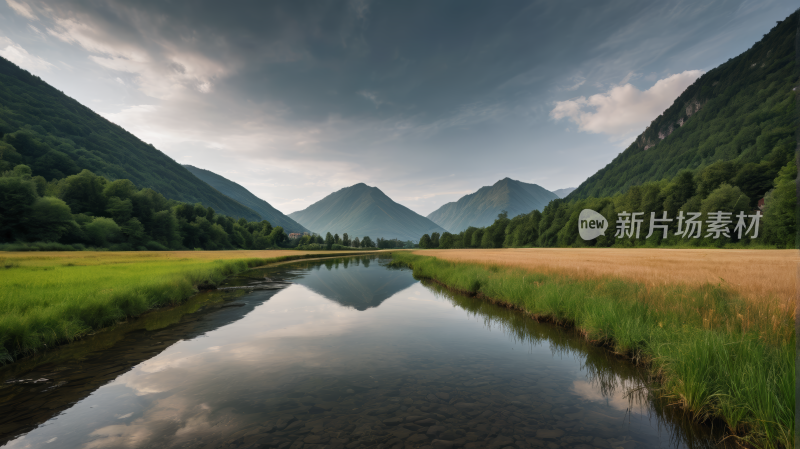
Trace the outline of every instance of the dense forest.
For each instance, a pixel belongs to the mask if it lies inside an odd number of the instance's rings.
[[[351,239],[346,233],[341,239],[328,233],[325,239],[318,235],[306,235],[297,239],[289,239],[282,226],[273,227],[267,220],[249,221],[243,218],[236,219],[215,212],[214,208],[170,200],[149,188],[139,189],[130,180],[121,179],[110,181],[87,170],[59,179],[46,180],[42,175],[35,175],[29,166],[18,165],[8,171],[9,162],[0,159],[0,250],[57,250],[108,249],[120,251],[138,250],[199,249],[203,250],[293,248],[308,250],[319,249],[368,249],[401,247],[411,243],[379,238],[374,243],[369,236]]]
[[[31,168],[25,165],[18,165],[11,170],[5,170],[0,178],[0,243],[6,243],[2,249],[63,249],[106,248],[114,250],[221,249],[234,248],[261,249],[283,246],[288,238],[281,227],[273,228],[268,221],[250,222],[243,218],[235,219],[215,212],[213,208],[170,200],[149,188],[139,189],[128,179],[110,181],[87,170],[59,179],[46,180],[42,175],[33,176]]]
[[[696,173],[684,169],[673,180],[647,183],[631,187],[626,193],[604,198],[574,199],[555,199],[542,212],[536,211],[510,218],[502,212],[492,225],[482,228],[471,227],[458,234],[442,233],[422,236],[418,245],[422,248],[489,248],[512,247],[635,247],[674,246],[711,247],[761,247],[796,248],[798,215],[796,188],[797,168],[796,161],[792,159],[780,169],[764,198],[763,215],[759,220],[758,234],[753,238],[755,228],[739,237],[735,230],[738,212],[754,216],[753,196],[765,189],[760,185],[753,185],[752,178],[738,176],[740,168],[732,161],[719,161]],[[582,209],[590,209],[598,212],[608,220],[608,228],[603,236],[587,241],[579,237],[578,218]],[[638,239],[635,235],[617,237],[619,213],[641,212],[642,221]],[[682,213],[688,217],[690,212],[703,214],[698,218],[703,222],[699,238],[676,236],[679,224],[677,218]],[[711,214],[719,211],[730,213],[730,222],[725,227],[728,235],[708,235]],[[667,217],[673,221],[653,224],[667,224],[667,238],[660,227],[650,234],[651,212],[658,218]],[[749,217],[745,219],[748,229],[753,218]]]
[[[168,156],[49,85],[0,56],[0,158],[11,164],[11,168],[18,164],[28,165],[34,176],[41,176],[48,180],[65,178],[87,169],[108,179],[127,179],[140,188],[151,188],[170,199],[191,203],[199,202],[224,214],[249,220],[260,220],[260,216],[254,211],[227,197],[196,177]]]
[[[490,225],[483,228],[471,227],[458,234],[422,235],[419,247],[434,248],[563,247],[600,246],[632,247],[641,246],[763,247],[794,248],[799,241],[796,184],[797,85],[798,81],[795,39],[799,12],[795,13],[775,27],[749,50],[705,74],[694,83],[623,152],[607,166],[588,179],[565,199],[553,200],[542,212],[536,211],[510,218],[504,212]],[[579,236],[578,219],[583,208],[597,211],[608,220],[608,228],[603,236],[586,241]],[[758,233],[736,233],[737,214],[753,215],[761,200],[763,208]],[[689,238],[678,235],[679,217],[688,217],[690,213],[700,213],[701,236]],[[621,213],[641,213],[639,235],[616,232]],[[718,212],[730,213],[724,234],[709,233],[709,225]],[[651,218],[663,218],[665,213],[670,222],[652,222],[667,225],[667,238],[662,228],[650,233]],[[748,216],[745,220],[748,227],[754,218]]]
[[[797,127],[795,107],[798,72],[795,40],[799,11],[777,25],[760,41],[744,53],[707,72],[690,86],[624,151],[605,167],[589,178],[566,198],[571,199],[601,198],[623,193],[633,186],[666,179],[672,179],[682,170],[699,171],[720,161],[731,161],[725,168],[730,171],[729,183],[739,185],[751,201],[751,206],[769,190],[778,173],[793,156],[796,143],[795,134]]]

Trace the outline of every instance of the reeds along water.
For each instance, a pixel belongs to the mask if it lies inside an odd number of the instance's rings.
[[[506,266],[440,260],[432,257],[399,253],[394,256],[394,263],[411,265],[416,277],[433,279],[455,289],[509,303],[531,314],[574,325],[587,339],[608,345],[616,352],[648,365],[652,376],[660,380],[660,394],[689,411],[697,421],[719,419],[742,439],[767,447],[792,447],[794,431],[794,330],[791,315],[753,302],[726,286],[705,284],[695,287],[682,284],[651,285],[612,277],[573,277],[558,273],[543,274]]]

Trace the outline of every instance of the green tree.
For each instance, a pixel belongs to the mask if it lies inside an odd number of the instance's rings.
[[[182,243],[182,237],[179,231],[179,222],[175,215],[169,210],[165,210],[154,213],[151,223],[151,227],[149,233],[153,240],[166,247],[171,248],[179,248]]]
[[[22,177],[15,176],[12,172],[11,176],[6,176],[0,177],[0,241],[10,241],[25,233],[23,225],[31,207],[37,198],[36,185],[30,180],[29,173],[27,180]]]
[[[83,229],[92,244],[98,247],[107,247],[109,244],[119,242],[121,239],[122,233],[120,228],[117,223],[115,223],[113,219],[104,217],[95,217],[91,222],[86,224]]]
[[[764,215],[764,241],[786,248],[796,248],[800,242],[798,235],[798,224],[800,210],[797,206],[797,193],[796,189],[797,167],[794,160],[781,169],[774,183],[775,188],[769,192],[765,198]]]
[[[452,234],[448,232],[443,232],[439,241],[439,248],[444,249],[454,248],[454,238]]]
[[[737,169],[736,164],[732,161],[718,161],[707,167],[699,173],[697,183],[697,192],[703,197],[707,196],[722,184],[730,181],[735,176]]]
[[[741,211],[748,212],[750,200],[738,187],[734,187],[727,183],[723,183],[716,189],[709,194],[701,203],[700,211],[703,218],[707,218],[709,212],[715,212],[719,211],[728,212],[735,214]]]
[[[437,232],[433,232],[430,237],[431,241],[431,248],[438,248],[439,246],[440,234]]]
[[[472,247],[472,238],[474,233],[478,228],[471,226],[469,226],[466,230],[462,231],[463,237],[463,246],[467,248]]]
[[[62,152],[53,149],[36,159],[32,165],[33,171],[47,179],[51,180],[64,178],[66,176],[76,174],[80,172],[80,168],[73,161],[70,157]]]
[[[665,189],[664,194],[665,198],[663,206],[663,210],[667,211],[669,217],[675,217],[681,206],[688,201],[691,197],[695,195],[696,185],[692,171],[688,170],[682,170],[676,176],[670,184]]]
[[[420,239],[419,243],[419,247],[423,249],[433,248],[432,247],[432,243],[430,235],[426,234],[424,234]]]
[[[43,197],[35,200],[32,206],[27,221],[27,230],[29,237],[33,240],[50,241],[57,242],[71,227],[77,227],[69,208],[64,201],[54,197]]]
[[[148,237],[145,232],[145,228],[137,218],[131,218],[125,222],[120,226],[122,234],[127,238],[129,244],[135,248],[145,243]]]
[[[138,190],[130,180],[126,179],[119,179],[107,184],[106,185],[103,190],[103,197],[108,198],[117,197],[123,200],[126,199],[130,199]],[[181,206],[190,206],[185,204]]]
[[[482,243],[483,235],[485,231],[481,228],[477,229],[473,232],[470,246],[473,248],[480,248]]]
[[[270,234],[270,239],[275,246],[280,246],[284,244],[288,239],[288,235],[284,231],[284,229],[280,226],[273,228]]]
[[[133,206],[130,199],[121,200],[119,197],[114,196],[108,199],[106,207],[106,212],[116,223],[123,223],[131,219],[133,211]]]
[[[106,200],[103,193],[106,182],[104,178],[96,176],[90,170],[83,170],[79,174],[70,176],[64,179],[59,182],[60,198],[68,204],[73,213],[87,213],[96,216],[102,216],[105,211],[106,205]]]
[[[348,233],[343,233],[342,240],[342,245],[345,246],[351,246],[351,243]]]

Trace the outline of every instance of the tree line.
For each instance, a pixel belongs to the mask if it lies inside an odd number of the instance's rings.
[[[422,235],[419,244],[421,248],[575,247],[653,247],[657,246],[724,247],[756,247],[796,248],[798,241],[798,215],[796,187],[797,165],[793,159],[778,169],[763,170],[786,160],[789,155],[774,154],[775,158],[767,158],[760,164],[741,164],[734,161],[719,161],[696,172],[683,170],[671,180],[664,180],[631,187],[624,193],[609,197],[567,200],[557,199],[548,204],[541,212],[537,210],[511,218],[503,211],[491,225],[481,228],[471,227],[457,234],[448,232]],[[764,201],[757,237],[752,239],[753,231],[740,237],[733,231],[735,220],[729,227],[728,235],[707,236],[705,226],[700,238],[688,238],[678,235],[678,215],[700,212],[703,220],[708,220],[711,214],[721,211],[735,216],[741,212],[751,217],[758,206],[758,200],[763,197]],[[586,241],[579,236],[578,217],[583,209],[595,210],[608,219],[608,230],[601,237]],[[641,236],[616,235],[619,213],[642,212]],[[663,238],[662,230],[650,233],[651,212],[657,217],[667,216],[673,220],[667,224],[667,238]],[[764,173],[778,173],[771,182],[764,180]]]
[[[149,188],[139,189],[128,179],[110,181],[87,170],[47,182],[43,176],[33,176],[31,168],[26,165],[18,165],[11,170],[4,171],[0,177],[0,241],[9,249],[14,249],[13,243],[23,250],[30,242],[50,242],[49,249],[69,249],[102,248],[121,251],[136,250],[200,249],[208,250],[225,249],[262,249],[288,247],[289,239],[281,227],[274,227],[267,221],[248,221],[243,218],[235,219],[215,212],[213,208],[170,200]]]
[[[58,250],[107,249],[118,251],[199,249],[204,250],[238,249],[259,250],[275,248],[318,249],[359,249],[402,248],[412,243],[379,238],[374,242],[369,236],[350,238],[346,232],[341,238],[328,232],[325,238],[319,235],[306,235],[299,239],[290,239],[282,227],[273,227],[267,220],[249,221],[244,218],[235,219],[216,212],[213,208],[171,200],[149,188],[138,189],[128,178],[110,181],[87,170],[58,179],[54,178],[48,181],[41,175],[36,175],[28,165],[20,164],[9,170],[9,162],[0,158],[0,249],[11,250],[39,249]]]
[[[324,238],[318,234],[308,234],[296,239],[296,248],[302,250],[315,250],[322,249],[331,250],[354,249],[381,249],[410,248],[415,245],[410,241],[402,241],[398,239],[390,239],[378,238],[374,242],[369,236],[365,236],[360,239],[357,236],[351,239],[347,232],[340,237],[338,233],[334,234],[327,232]]]

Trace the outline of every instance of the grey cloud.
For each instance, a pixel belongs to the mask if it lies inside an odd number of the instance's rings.
[[[746,49],[765,32],[764,25],[783,18],[795,8],[787,0],[757,4],[716,0],[708,2],[572,1],[493,2],[459,1],[370,2],[363,0],[315,2],[280,1],[264,2],[73,0],[12,1],[19,18],[51,32],[48,39],[84,49],[64,61],[84,68],[88,62],[118,87],[117,77],[151,97],[130,95],[126,103],[103,112],[180,161],[207,168],[246,163],[273,179],[266,183],[254,173],[242,183],[279,207],[301,208],[334,189],[362,181],[383,188],[389,196],[410,198],[406,205],[424,214],[439,206],[426,200],[434,192],[444,192],[431,201],[453,201],[459,196],[445,193],[473,190],[508,176],[552,189],[577,185],[621,151],[617,145],[580,133],[570,133],[548,116],[556,102],[606,92],[633,72],[631,83],[644,92],[655,82],[686,70],[707,70]],[[325,180],[306,167],[328,164]],[[23,47],[36,57],[36,49],[23,42]]]

